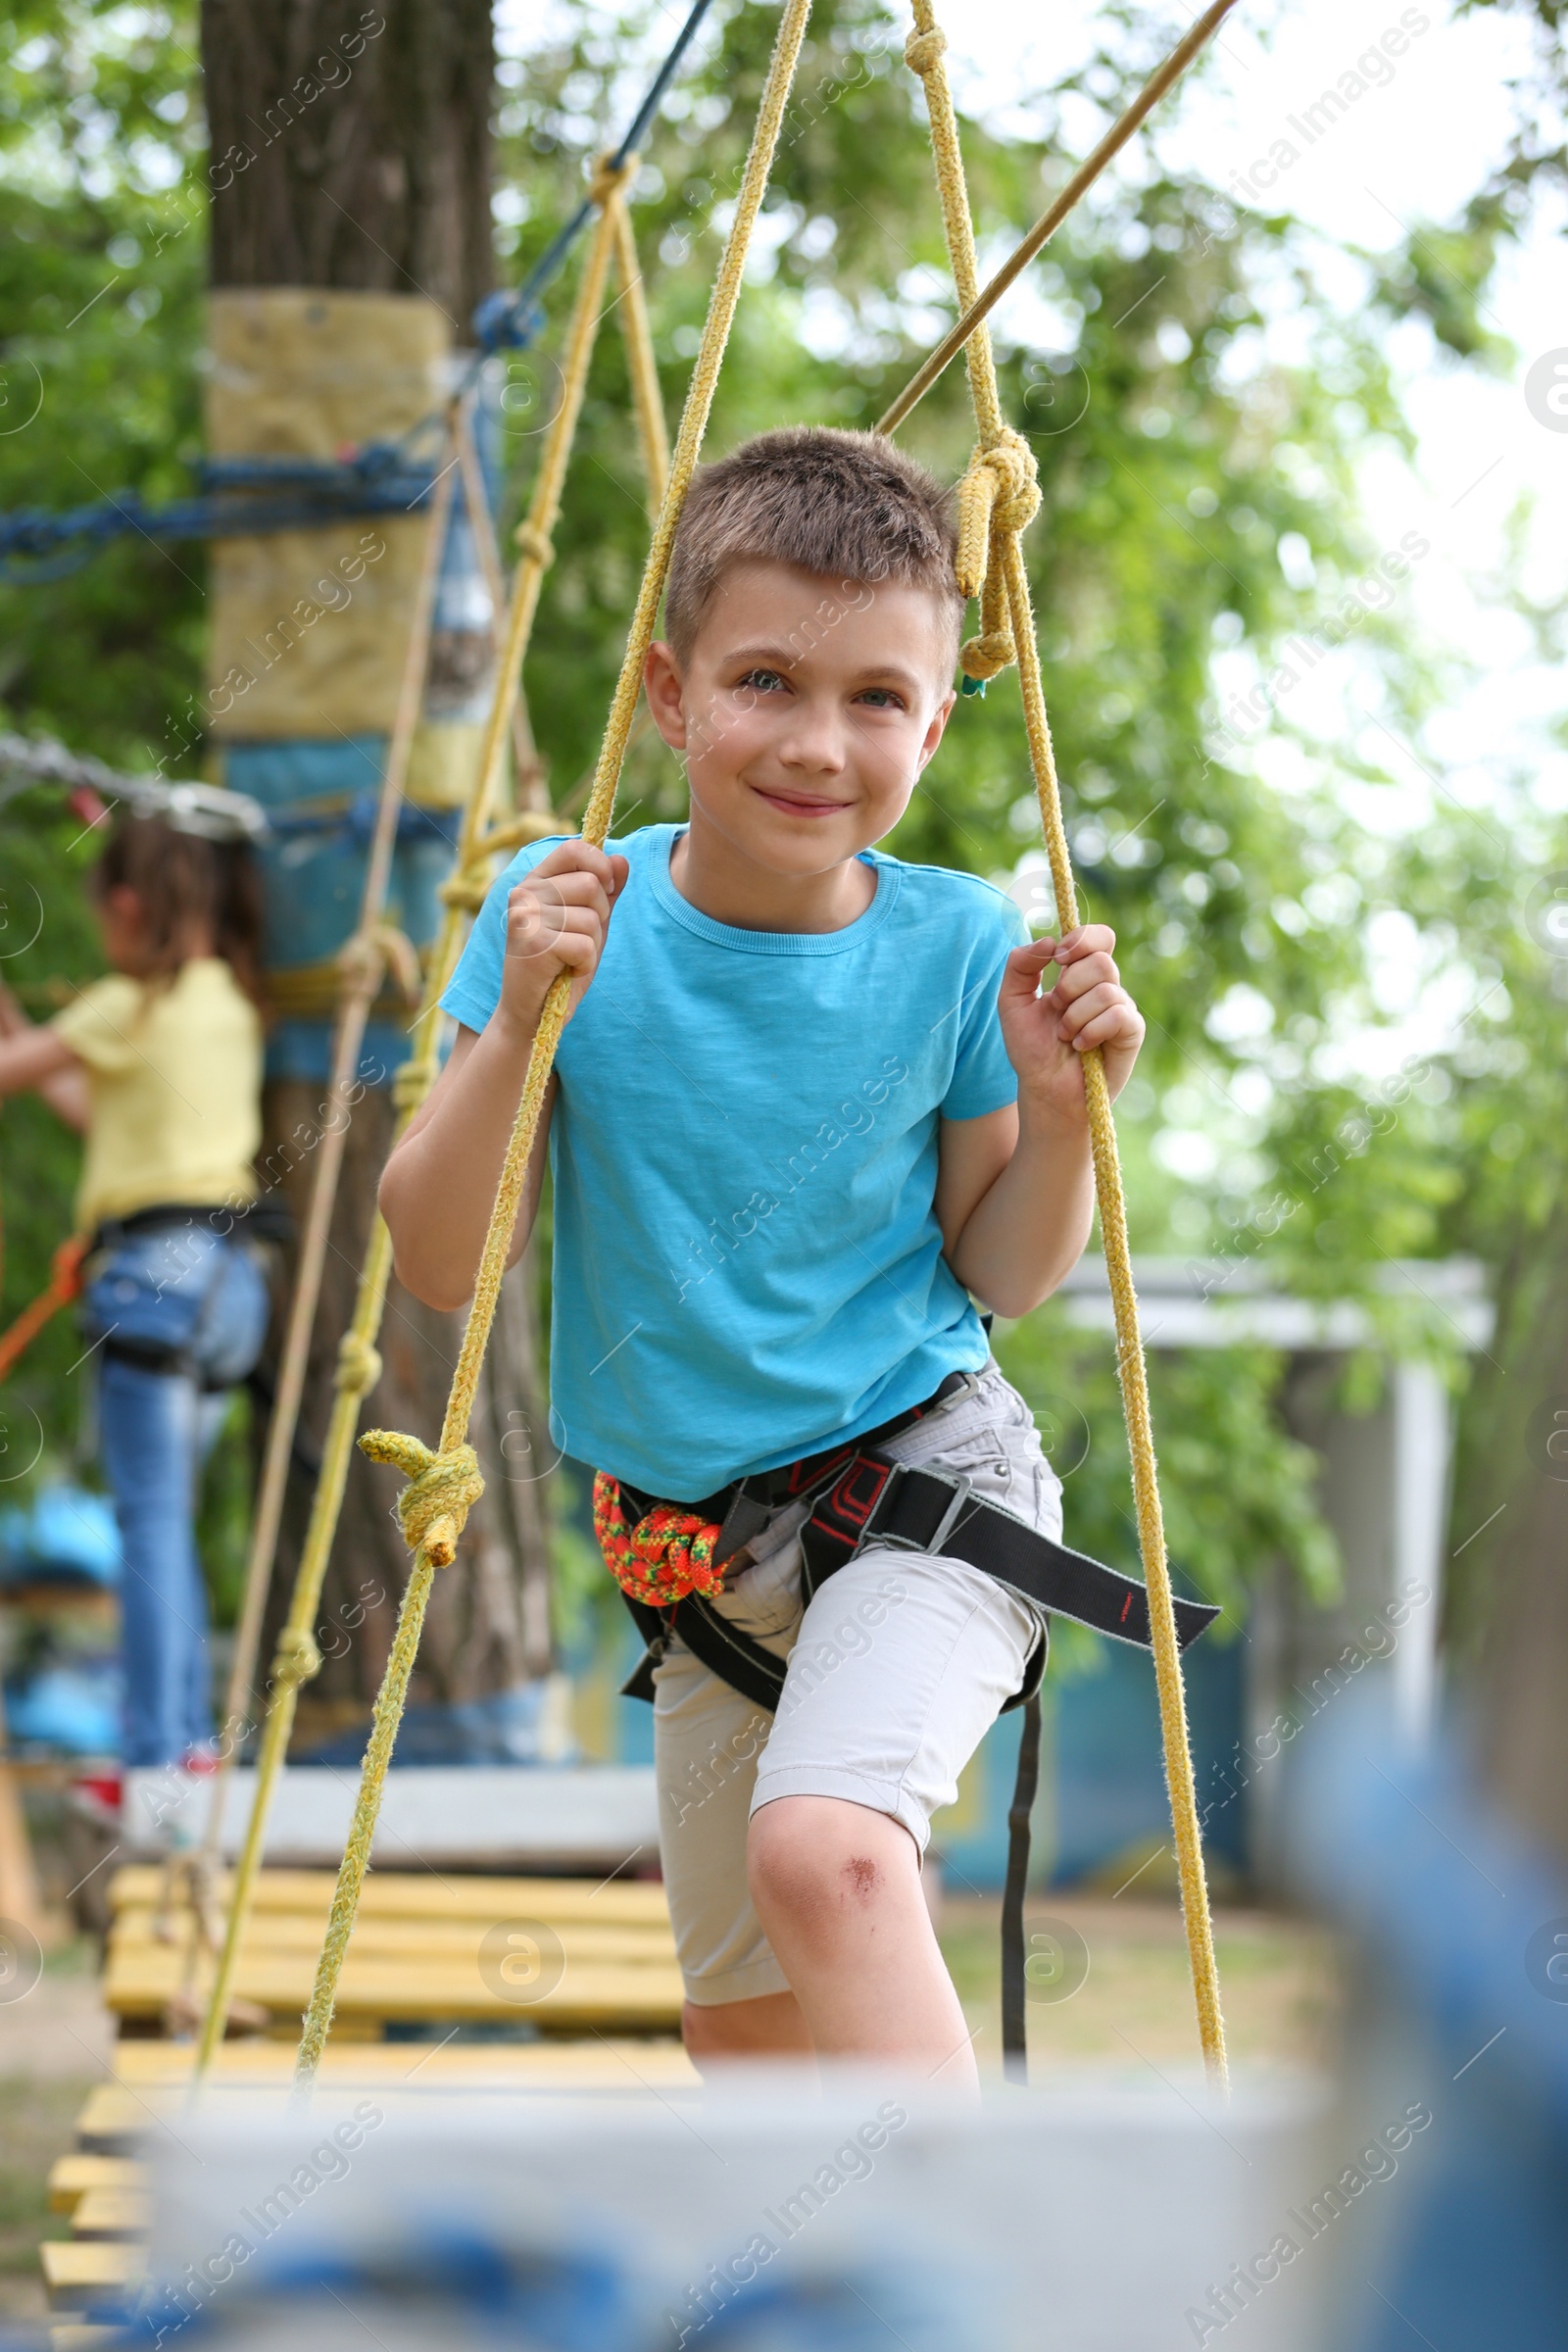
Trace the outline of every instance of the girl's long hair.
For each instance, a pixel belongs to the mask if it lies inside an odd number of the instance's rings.
[[[132,888],[142,907],[149,949],[146,978],[169,981],[174,979],[209,930],[217,954],[229,964],[239,984],[253,1002],[259,1001],[262,906],[260,879],[253,855],[245,842],[220,843],[179,831],[160,816],[126,815],[120,819],[91,877],[92,893],[100,899],[117,886]]]

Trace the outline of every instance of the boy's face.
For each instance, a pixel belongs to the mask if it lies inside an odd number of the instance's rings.
[[[885,836],[902,814],[924,765],[936,750],[954,702],[950,625],[935,596],[911,584],[843,582],[778,563],[747,562],[728,566],[684,664],[662,643],[651,648],[645,676],[649,702],[665,743],[686,755],[694,828],[710,827],[745,860],[793,879],[827,871]]]

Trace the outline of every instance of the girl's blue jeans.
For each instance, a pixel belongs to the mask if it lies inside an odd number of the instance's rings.
[[[99,1389],[102,1460],[122,1540],[122,1639],[125,1688],[123,1760],[128,1767],[176,1763],[212,1734],[207,1590],[194,1537],[198,1477],[224,1416],[225,1390],[248,1374],[259,1354],[268,1322],[269,1290],[252,1248],[196,1226],[128,1235],[95,1257],[84,1301],[87,1333],[103,1343]]]

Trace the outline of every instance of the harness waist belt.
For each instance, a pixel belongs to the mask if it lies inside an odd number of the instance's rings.
[[[1016,1589],[1050,1613],[1065,1616],[1115,1639],[1148,1647],[1152,1642],[1147,1587],[1044,1535],[1003,1508],[972,1494],[968,1480],[900,1463],[874,1450],[860,1450],[815,1508],[802,1535],[811,1590],[863,1546],[875,1544],[956,1557]],[[1178,1643],[1183,1650],[1220,1614],[1214,1606],[1177,1597],[1174,1603]]]

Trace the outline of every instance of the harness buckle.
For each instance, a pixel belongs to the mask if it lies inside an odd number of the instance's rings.
[[[890,1511],[910,1466],[895,1462],[866,1530],[865,1543],[929,1554],[940,1553],[943,1544],[962,1515],[973,1492],[973,1482],[965,1475],[955,1476],[917,1464],[919,1475],[953,1488],[953,1496],[930,1537],[923,1542],[885,1531],[879,1524]]]

